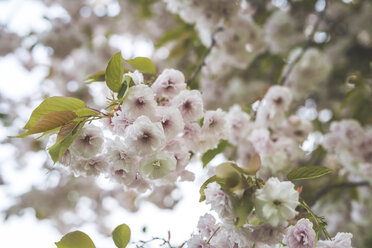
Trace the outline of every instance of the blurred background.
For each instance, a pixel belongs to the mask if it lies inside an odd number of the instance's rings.
[[[99,82],[88,85],[83,83],[87,77],[104,69],[111,56],[119,50],[126,59],[138,56],[151,57],[159,73],[166,68],[180,69],[188,79],[201,63],[205,64],[190,88],[201,89],[206,109],[228,109],[236,103],[253,116],[255,107],[270,86],[279,83],[289,87],[295,94],[291,112],[312,123],[313,128],[300,147],[306,156],[289,162],[298,165],[318,164],[331,167],[338,172],[315,185],[305,185],[312,192],[344,180],[364,180],[363,171],[345,172],[339,159],[319,145],[331,122],[345,118],[354,118],[367,130],[372,122],[371,84],[372,38],[372,3],[368,0],[290,0],[217,0],[208,0],[201,4],[197,1],[141,0],[0,0],[0,240],[0,247],[51,247],[67,232],[78,229],[90,235],[98,247],[114,247],[108,236],[116,225],[126,223],[132,228],[132,241],[167,236],[170,229],[173,244],[182,244],[195,229],[199,217],[210,208],[206,205],[198,202],[198,191],[207,173],[198,162],[191,163],[190,168],[196,175],[196,181],[162,188],[157,191],[158,195],[149,193],[141,195],[105,178],[76,178],[60,166],[53,165],[45,149],[48,139],[9,139],[8,136],[19,134],[34,108],[46,97],[56,95],[77,97],[83,100],[91,107],[101,109],[109,93],[104,84]],[[326,208],[318,202],[319,213],[331,218],[330,228],[332,233],[341,230],[355,232],[356,247],[371,247],[371,236],[368,232],[372,224],[370,188],[342,191],[322,200],[332,202],[332,207]],[[227,157],[244,162],[244,153],[228,151],[211,162],[212,166]],[[310,193],[304,196],[312,201],[315,195]],[[371,157],[362,162],[370,163]]]

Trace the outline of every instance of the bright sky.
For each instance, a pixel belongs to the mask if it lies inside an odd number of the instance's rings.
[[[198,187],[194,184],[201,185],[201,178],[195,183],[183,183],[181,187],[184,197],[174,211],[161,210],[149,203],[144,204],[139,212],[132,214],[115,206],[107,223],[113,228],[119,224],[126,223],[132,228],[132,240],[146,239],[157,236],[166,238],[168,230],[170,230],[174,244],[179,244],[188,239],[191,233],[195,230],[199,216],[203,215],[209,208],[206,204],[198,202],[199,196]],[[27,209],[22,217],[13,216],[7,222],[2,221],[4,216],[0,214],[0,247],[9,247],[48,248],[55,247],[54,242],[58,241],[62,236],[51,224],[49,220],[39,221],[34,217],[33,209]],[[0,145],[0,169],[8,185],[0,187],[0,211],[12,203],[11,195],[19,194],[28,190],[33,185],[42,184],[45,176],[41,169],[43,159],[47,153],[43,151],[36,154],[30,154],[27,165],[22,168],[17,168],[14,159],[17,149],[9,144]],[[17,99],[28,96],[38,99],[38,87],[42,79],[47,73],[45,68],[40,67],[30,72],[24,69],[14,56],[0,57],[0,92],[10,98]],[[47,11],[45,7],[37,1],[27,0],[12,0],[8,1],[0,0],[0,24],[8,23],[8,28],[21,34],[25,34],[32,30],[44,30],[48,28],[48,23],[41,17]],[[111,41],[122,49],[140,51],[142,56],[149,56],[153,50],[152,46],[143,41],[139,42],[133,47],[132,42],[127,42],[119,36]],[[78,228],[91,236],[97,247],[115,247],[110,239],[105,239],[98,235],[93,226],[88,225]],[[4,140],[7,134],[4,127],[0,126],[0,141]],[[35,106],[22,110],[24,116],[28,117]],[[48,62],[44,51],[40,50],[38,55],[40,59]],[[196,163],[193,167],[195,172],[201,171],[201,165]],[[14,131],[19,129],[24,123],[15,123]],[[142,234],[143,225],[147,227],[147,235]],[[55,9],[56,14],[61,10]],[[49,11],[49,15],[54,14]]]

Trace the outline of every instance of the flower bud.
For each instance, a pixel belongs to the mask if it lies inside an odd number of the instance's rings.
[[[216,176],[219,178],[223,179],[226,187],[229,188],[233,188],[237,186],[241,183],[242,177],[241,179],[241,175],[231,164],[233,163],[229,162],[227,162],[220,164],[216,169]]]

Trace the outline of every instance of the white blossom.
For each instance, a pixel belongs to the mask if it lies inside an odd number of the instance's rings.
[[[123,75],[125,76],[126,76],[126,75],[131,77],[133,81],[136,85],[143,84],[144,82],[144,78],[142,73],[141,73],[137,70],[133,71],[135,72],[129,72]]]
[[[206,111],[204,115],[204,117],[202,129],[203,134],[210,137],[214,137],[218,139],[226,139],[228,133],[226,117],[226,113],[220,109],[215,110],[217,111]]]
[[[339,122],[332,122],[330,128],[330,133],[325,135],[323,145],[326,149],[351,149],[349,150],[358,149],[359,144],[360,146],[363,141],[364,131],[358,122],[350,119],[351,120],[343,120]]]
[[[108,164],[106,160],[103,156],[93,158],[89,159],[83,159],[75,162],[70,168],[76,177],[77,176],[97,176],[103,173],[107,172]]]
[[[332,240],[319,240],[317,243],[316,248],[352,248],[351,244],[351,240],[353,236],[351,233],[344,233],[341,232],[337,233],[335,237],[332,238]]]
[[[124,141],[127,147],[129,147],[131,153],[139,154],[137,155],[141,156],[146,155],[150,155],[162,149],[165,145],[165,138],[164,131],[162,125],[158,122],[154,123],[146,116],[140,116],[132,125],[127,128],[124,137]]]
[[[124,170],[128,172],[132,171],[134,167],[137,162],[137,158],[132,154],[128,151],[130,150],[122,140],[118,137],[116,137],[115,140],[110,140],[108,141],[106,146],[107,152],[105,155],[110,163],[115,173],[121,173],[116,171]]]
[[[247,113],[243,112],[240,106],[238,105],[233,105],[229,110],[228,115],[227,113],[227,118],[229,133],[228,138],[230,143],[236,145],[250,133],[253,125],[250,121],[250,117]]]
[[[283,10],[279,9],[273,13],[265,23],[264,29],[265,33],[265,40],[271,52],[275,54],[286,54],[293,46],[295,44],[304,39],[304,35],[296,31],[296,21],[291,15],[290,10]]]
[[[156,110],[157,104],[154,98],[154,93],[151,88],[143,84],[138,85],[134,86],[129,89],[128,94],[123,102],[122,107],[122,111],[130,118],[136,118],[142,115],[145,115],[151,119],[153,119]]]
[[[186,85],[185,80],[183,73],[177,70],[173,69],[165,69],[158,77],[152,85],[151,87],[156,94],[159,99],[165,98],[166,99],[171,99],[175,96],[179,94],[181,91],[186,89]]]
[[[201,127],[196,123],[188,123],[190,124],[185,124],[184,128],[184,132],[182,136],[189,150],[196,152],[198,152],[196,148],[201,136]]]
[[[186,243],[188,248],[218,248],[209,244],[205,241],[200,236],[196,235],[192,235],[192,236]]]
[[[227,220],[235,218],[232,209],[232,205],[230,201],[228,196],[222,191],[220,185],[214,182],[209,184],[208,185],[204,192],[205,192],[206,202],[207,204],[211,204],[211,209],[217,212],[220,217],[225,219]]]
[[[252,241],[253,241],[258,245],[273,245],[278,243],[282,241],[285,233],[286,224],[282,224],[275,227],[272,226],[266,223],[265,223],[258,226],[252,226],[251,228],[253,229],[252,234]]]
[[[286,242],[289,248],[313,248],[315,244],[316,240],[316,234],[313,228],[313,224],[307,219],[300,219],[296,224],[295,226],[291,226],[287,228]]]
[[[132,124],[133,124],[134,120],[134,119],[129,117],[127,113],[124,111],[120,111],[119,109],[111,119],[111,124],[113,133],[120,135],[124,135],[125,131],[126,128]],[[107,119],[109,118],[104,118]]]
[[[281,223],[295,217],[297,213],[295,209],[299,203],[299,194],[294,188],[294,183],[287,181],[281,182],[276,178],[270,178],[265,184],[262,189],[258,189],[255,194],[254,205],[255,203],[255,210],[259,218],[273,226],[277,226]]]
[[[207,239],[211,237],[211,235],[215,232],[218,227],[216,223],[216,219],[210,214],[209,215],[208,213],[203,216],[200,217],[198,223],[197,227],[199,230],[202,237],[207,238]]]
[[[102,145],[104,141],[102,129],[98,127],[93,125],[85,125],[82,129],[79,134],[74,141],[71,146],[70,151],[78,156],[82,156],[84,158],[92,158],[96,156],[97,154],[101,152]]]
[[[256,122],[258,125],[267,126],[274,126],[281,123],[285,117],[285,113],[289,108],[290,104],[292,100],[292,94],[288,87],[280,86],[275,85],[277,86],[272,86],[266,94],[261,102],[257,111]]]
[[[328,56],[321,51],[316,48],[308,48],[304,53],[300,60],[295,64],[284,85],[291,89],[293,93],[293,97],[296,99],[300,99],[304,97],[308,94],[312,92],[322,88],[321,84],[326,82],[326,80],[332,70],[332,64]],[[283,70],[283,74],[285,75],[289,69],[289,65],[291,65],[297,58],[302,51],[301,47],[292,51],[289,56],[288,60],[288,64]]]
[[[192,122],[200,120],[203,116],[203,104],[200,92],[196,90],[182,90],[172,101],[172,105],[178,108],[180,111],[182,115],[185,122]]]
[[[174,157],[174,155],[168,152],[161,152],[142,160],[140,163],[140,170],[142,174],[143,175],[147,178],[152,179],[158,179],[163,177],[167,175],[176,169],[176,165],[177,161]]]
[[[174,138],[184,130],[184,122],[182,116],[180,112],[177,108],[169,106],[162,106],[157,108],[157,111],[158,121],[162,124],[164,131],[167,140],[170,140]]]
[[[270,137],[270,133],[268,129],[264,128],[257,128],[252,131],[252,132],[248,138],[251,143],[252,143],[255,150],[261,155],[267,155],[272,154],[273,148],[273,143]]]

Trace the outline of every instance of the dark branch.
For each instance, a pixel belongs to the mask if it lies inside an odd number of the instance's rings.
[[[281,85],[283,85],[286,81],[294,68],[294,66],[298,63],[305,53],[311,46],[313,39],[314,36],[318,29],[320,24],[324,17],[328,5],[326,0],[324,9],[320,12],[318,12],[318,17],[316,22],[311,33],[306,41],[306,43],[300,54],[296,57],[294,61],[290,64],[288,69],[281,79],[279,83]]]
[[[215,31],[213,32],[212,37],[211,45],[209,46],[207,50],[204,54],[202,58],[201,64],[200,64],[192,74],[188,80],[187,80],[186,84],[189,86],[193,80],[194,80],[201,70],[204,65],[205,65],[205,61],[207,57],[210,53],[212,49],[216,44],[216,42],[215,37],[217,33],[223,31],[223,29],[224,28],[220,27]]]
[[[370,186],[369,182],[365,181],[361,181],[363,182],[358,182],[352,183],[354,182],[348,182],[337,184],[335,184],[323,189],[319,192],[316,195],[314,199],[314,203],[316,202],[325,195],[332,191],[333,190],[343,188],[361,187],[366,186]]]

